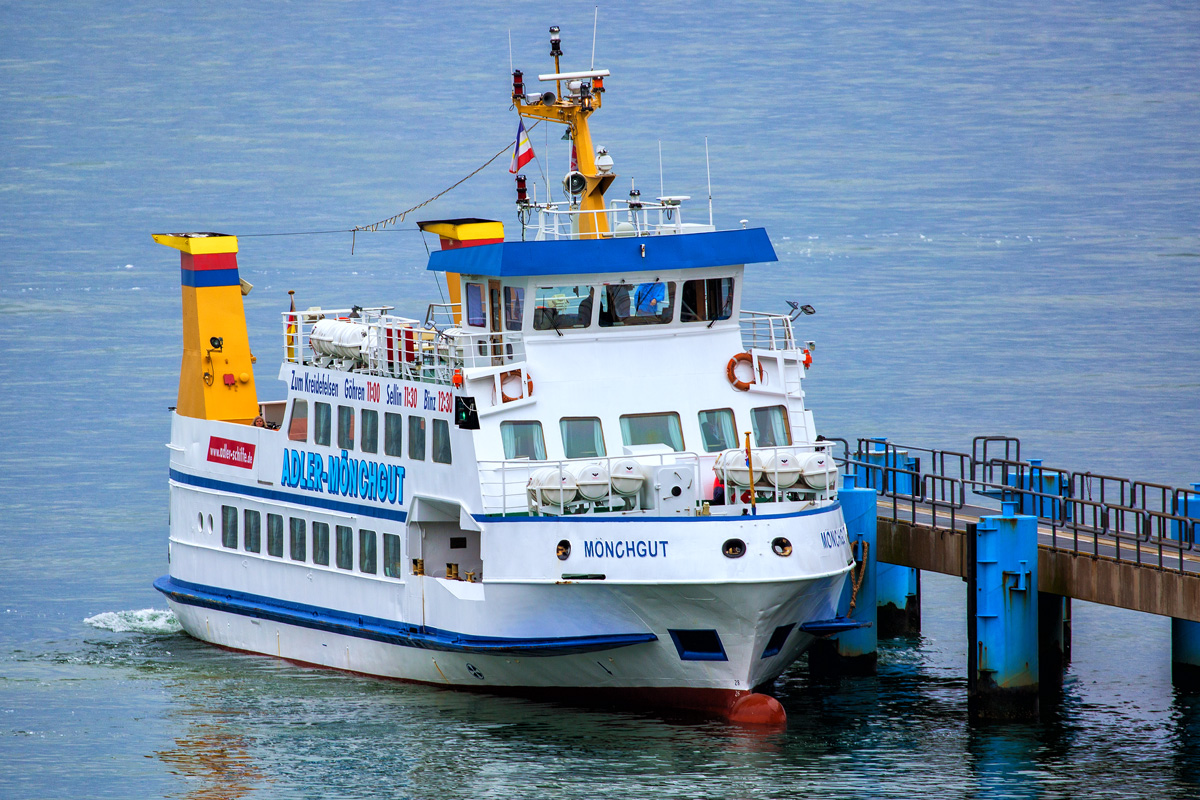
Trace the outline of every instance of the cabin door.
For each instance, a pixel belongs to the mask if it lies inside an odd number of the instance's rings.
[[[493,333],[490,347],[492,365],[499,365],[503,363],[503,319],[500,282],[496,280],[489,280],[489,313],[490,329]]]

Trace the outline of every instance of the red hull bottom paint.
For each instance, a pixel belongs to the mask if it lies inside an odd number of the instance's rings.
[[[670,717],[683,715],[722,719],[740,725],[769,726],[785,726],[787,713],[778,700],[766,694],[742,690],[688,688],[682,687],[578,688],[556,687],[498,687],[445,684],[375,675],[334,668],[290,658],[281,658],[285,661],[305,667],[428,686],[435,688],[520,697],[535,701],[561,703],[590,709],[655,713]],[[222,650],[279,658],[275,656],[209,643]]]

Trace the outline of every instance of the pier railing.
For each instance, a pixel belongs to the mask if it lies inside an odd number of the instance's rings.
[[[859,438],[854,447],[845,439],[828,439],[842,448],[836,459],[846,473],[854,475],[857,485],[874,488],[886,500],[880,504],[880,517],[941,529],[962,531],[981,516],[998,512],[1001,503],[1014,503],[1017,513],[1037,516],[1042,546],[1172,571],[1200,573],[1200,554],[1194,545],[1200,516],[1200,488],[1187,489],[1089,472],[1077,472],[1045,466],[1037,460],[1021,461],[1019,441],[1012,437],[977,437],[971,453],[917,447],[871,438]]]

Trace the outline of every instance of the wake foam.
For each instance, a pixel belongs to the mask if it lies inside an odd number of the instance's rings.
[[[171,610],[162,610],[149,608],[133,611],[104,612],[85,619],[84,623],[95,628],[120,633],[131,632],[153,634],[171,634],[180,632],[182,627]]]

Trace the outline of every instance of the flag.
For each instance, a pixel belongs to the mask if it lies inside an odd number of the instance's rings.
[[[534,158],[534,153],[525,129],[524,130],[523,119],[519,123],[512,160],[509,172],[515,174],[529,162]]]
[[[287,319],[287,334],[286,338],[287,348],[287,355],[288,361],[295,362],[295,358],[297,329],[295,311],[294,292],[289,292],[291,299],[291,305],[290,312]]]
[[[572,140],[570,155],[570,160],[569,171],[574,172],[578,171],[578,159],[576,145]]]

